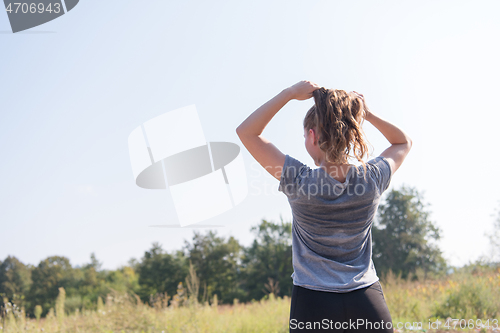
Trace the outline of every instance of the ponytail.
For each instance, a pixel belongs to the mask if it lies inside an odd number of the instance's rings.
[[[307,113],[304,119],[304,128],[308,130],[315,127],[317,130],[319,148],[324,151],[327,162],[343,164],[348,163],[348,158],[354,158],[361,163],[366,175],[366,165],[364,158],[368,151],[368,147],[367,142],[364,138],[364,133],[362,127],[365,112],[363,109],[363,104],[358,97],[343,90],[336,90],[321,88],[313,92],[315,103]]]

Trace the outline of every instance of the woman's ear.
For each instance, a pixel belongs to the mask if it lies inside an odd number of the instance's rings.
[[[312,129],[309,130],[311,133],[313,141],[313,144],[316,145],[318,144],[318,139],[316,130],[312,128]]]

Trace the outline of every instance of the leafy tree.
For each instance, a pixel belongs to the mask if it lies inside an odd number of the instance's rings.
[[[106,282],[106,277],[108,273],[105,271],[101,271],[102,263],[98,261],[94,253],[91,253],[90,262],[82,267],[74,269],[75,289],[68,298],[66,302],[67,309],[71,311],[79,308],[94,309],[96,305],[98,297],[100,296],[104,297],[110,291]]]
[[[252,231],[256,236],[256,238],[251,246],[245,250],[243,264],[245,268],[244,281],[245,288],[249,299],[260,299],[266,294],[272,291],[278,296],[291,295],[293,284],[291,277],[293,272],[292,259],[292,222],[284,223],[281,218],[281,224],[276,224],[263,220],[260,225],[252,227]]]
[[[124,266],[114,271],[106,271],[105,281],[106,285],[115,290],[121,292],[131,292],[135,293],[139,292],[140,287],[139,284],[139,275],[135,272],[133,268],[128,266]],[[101,296],[104,297],[106,293],[101,293]],[[110,290],[108,288],[107,292]]]
[[[146,252],[142,260],[137,266],[137,270],[139,277],[138,282],[141,286],[137,293],[143,301],[148,301],[151,295],[158,293],[166,293],[172,297],[176,292],[178,283],[183,281],[188,273],[188,266],[187,261],[182,251],[178,251],[174,254],[169,254],[164,251],[159,243],[155,242],[150,250]]]
[[[91,253],[91,262],[85,266],[88,268],[93,268],[96,272],[101,270],[102,264],[97,258],[96,259],[95,253]]]
[[[59,288],[62,287],[68,290],[74,290],[75,286],[75,273],[70,263],[68,258],[59,256],[52,256],[40,262],[38,266],[33,269],[32,274],[32,284],[29,293],[30,312],[32,315],[36,305],[41,305],[45,315],[51,307],[55,307],[55,302],[59,293]]]
[[[79,285],[80,293],[85,293],[83,294],[91,293],[103,283],[105,274],[99,274],[100,268],[101,270],[102,263],[97,260],[95,253],[91,253],[90,262],[79,269],[81,272],[80,276],[81,278],[78,284]]]
[[[0,260],[0,294],[2,294],[10,300],[13,300],[15,294],[21,298],[26,295],[31,285],[31,267],[25,265],[16,258],[17,257],[9,256],[2,262]],[[24,304],[17,304],[18,306],[22,306]]]
[[[430,212],[427,211],[427,205],[423,203],[423,196],[414,188],[402,186],[399,190],[394,189],[390,191],[384,203],[379,206],[378,218],[372,228],[373,250],[373,259],[377,272],[383,275],[391,270],[405,278],[411,273],[415,275],[417,268],[421,268],[426,276],[429,272],[440,273],[446,269],[446,263],[439,248],[435,243],[441,236],[441,231],[429,218]]]
[[[242,299],[244,295],[243,291],[240,287],[240,283],[239,279],[240,275],[239,267],[242,247],[236,239],[232,236],[227,239],[217,236],[215,232],[211,231],[204,235],[195,231],[191,245],[186,240],[185,250],[190,260],[196,269],[196,273],[200,280],[200,286],[203,290],[200,293],[200,299],[205,294],[207,298],[212,298],[214,294],[217,294],[217,298],[224,303],[232,303],[235,298]]]
[[[130,267],[135,271],[137,271],[140,263],[136,258],[133,258],[129,259],[127,263],[128,263],[128,267]]]

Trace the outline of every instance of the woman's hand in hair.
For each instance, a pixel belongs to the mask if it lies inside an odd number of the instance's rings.
[[[320,88],[320,86],[310,81],[304,80],[306,81],[301,81],[286,89],[289,91],[291,100],[292,99],[301,100],[305,100],[310,98],[313,97],[313,91],[314,91]]]
[[[356,97],[360,99],[363,106],[364,113],[363,117],[367,120],[369,121],[369,119],[371,115],[371,113],[365,102],[364,97],[363,95],[355,91],[352,91],[352,92]]]

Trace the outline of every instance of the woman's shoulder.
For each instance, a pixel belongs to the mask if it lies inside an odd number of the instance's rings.
[[[382,156],[378,156],[368,160],[365,165],[366,167],[366,178],[370,178],[376,183],[378,188],[381,193],[385,191],[389,185],[392,178],[392,174],[390,165],[386,158]],[[365,176],[363,168],[361,164],[358,168],[360,175]]]

